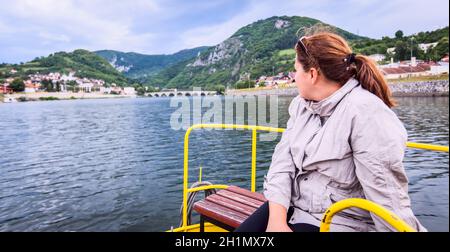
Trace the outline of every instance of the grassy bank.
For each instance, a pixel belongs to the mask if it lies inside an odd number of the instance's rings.
[[[387,79],[388,83],[396,84],[394,83],[412,82],[432,81],[441,80],[449,80],[449,75],[447,74],[441,74],[443,75],[433,76],[423,76],[406,78],[394,79],[388,80]]]

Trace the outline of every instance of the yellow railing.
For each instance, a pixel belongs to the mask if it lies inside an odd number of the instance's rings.
[[[426,144],[411,142],[407,142],[407,147],[412,148],[428,150],[434,151],[449,152],[449,146],[442,146],[438,145]]]
[[[256,192],[256,161],[257,139],[257,132],[260,131],[281,133],[286,130],[282,128],[266,127],[267,126],[246,125],[224,124],[197,124],[190,127],[186,132],[184,142],[184,168],[183,191],[183,200],[182,227],[178,228],[181,230],[187,228],[187,200],[189,192],[193,192],[211,189],[226,189],[228,185],[215,185],[205,186],[189,189],[188,186],[189,141],[189,137],[193,129],[235,129],[252,130],[252,149],[251,172],[251,191]],[[429,150],[449,152],[449,146],[442,146],[427,144],[408,142],[406,147]],[[330,222],[333,215],[330,215]],[[367,206],[366,204],[361,207]]]
[[[402,220],[396,215],[390,211],[380,206],[375,203],[368,200],[356,198],[349,198],[335,203],[327,209],[322,219],[320,228],[320,232],[329,232],[330,227],[332,219],[335,214],[348,208],[355,207],[363,209],[367,211],[372,212],[381,218],[389,224],[396,229],[401,232],[417,232],[415,230]]]
[[[185,135],[184,146],[184,171],[183,194],[183,212],[182,216],[183,220],[182,228],[187,226],[187,198],[189,193],[192,192],[210,189],[224,189],[228,187],[227,185],[215,185],[199,187],[191,189],[188,188],[188,172],[189,150],[189,137],[192,130],[201,128],[206,129],[206,128],[225,129],[237,129],[252,130],[252,147],[251,180],[251,188],[252,192],[256,192],[256,157],[257,131],[263,131],[283,133],[284,129],[261,126],[244,125],[224,124],[197,124],[190,127],[187,131]]]

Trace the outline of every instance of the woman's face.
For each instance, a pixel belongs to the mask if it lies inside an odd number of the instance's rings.
[[[300,96],[304,98],[305,99],[311,99],[312,89],[313,88],[311,75],[309,72],[305,72],[303,67],[301,63],[299,62],[297,58],[296,57],[295,63],[295,67],[296,73],[295,78],[295,82],[297,86]]]

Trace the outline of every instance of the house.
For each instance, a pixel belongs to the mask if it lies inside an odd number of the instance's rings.
[[[397,67],[381,67],[379,68],[381,72],[382,72],[386,79],[394,79],[410,77],[419,76],[425,76],[430,75],[432,74],[428,71],[432,70],[430,64],[424,63],[420,63],[415,66],[401,64]]]
[[[124,95],[136,95],[136,92],[134,87],[124,87],[123,92]]]
[[[78,86],[79,86],[80,90],[84,92],[92,92],[92,90],[94,86],[94,84],[90,82],[82,82],[84,81],[80,82]]]
[[[388,48],[386,52],[389,54],[395,54],[395,47],[390,47],[392,48]]]
[[[437,42],[433,43],[422,43],[418,44],[419,48],[426,53],[428,50],[433,48],[439,43]]]
[[[3,83],[0,87],[0,92],[4,94],[12,94],[13,92],[13,90],[9,87],[9,83]]]
[[[274,77],[266,77],[264,80],[264,85],[267,87],[271,87],[273,85],[274,81]]]
[[[27,93],[35,93],[38,89],[34,83],[33,84],[31,80],[26,80],[28,81],[24,81],[25,87],[24,92]]]
[[[34,85],[35,84],[26,84],[25,87],[24,92],[27,93],[35,93],[37,89],[36,88]]]
[[[110,93],[115,94],[123,94],[123,92],[122,88],[116,86],[112,86],[110,89]],[[115,85],[114,82],[113,84]]]
[[[380,54],[374,54],[367,56],[376,62],[384,61],[386,57],[384,56],[386,55]]]
[[[101,86],[99,90],[100,92],[101,93],[106,94],[110,94],[112,90],[110,87],[106,87],[102,86],[102,88]]]
[[[438,63],[431,66],[430,67],[429,73],[433,75],[448,74],[449,74],[449,62],[441,61],[442,62],[438,62]]]

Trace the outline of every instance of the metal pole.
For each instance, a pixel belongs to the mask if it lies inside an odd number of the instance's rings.
[[[410,49],[411,53],[411,59],[412,61],[413,54],[412,49],[413,51],[413,37],[411,37],[411,51]]]

